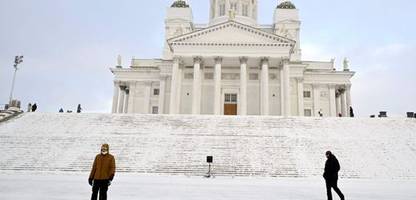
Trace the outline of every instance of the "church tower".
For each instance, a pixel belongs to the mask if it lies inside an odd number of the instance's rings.
[[[172,55],[168,45],[167,40],[174,37],[188,33],[193,31],[193,16],[192,11],[190,7],[185,0],[175,0],[171,6],[167,10],[167,15],[165,21],[165,45],[163,55],[163,59],[168,60],[172,59]]]
[[[280,2],[276,8],[274,15],[274,33],[276,34],[296,41],[296,45],[293,53],[291,59],[293,61],[301,61],[300,36],[300,28],[301,22],[299,16],[299,11],[294,4],[290,1],[278,1]]]
[[[210,25],[216,24],[227,21],[231,18],[236,21],[253,26],[257,25],[257,0],[210,0]]]

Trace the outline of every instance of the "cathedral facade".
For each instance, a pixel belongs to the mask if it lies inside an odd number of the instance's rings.
[[[123,68],[120,61],[111,71],[114,75],[113,113],[170,114],[251,115],[298,116],[348,116],[351,105],[351,78],[355,75],[349,68],[346,59],[342,70],[336,70],[333,60],[324,62],[302,60],[300,40],[300,26],[299,11],[291,1],[279,2],[275,10],[273,24],[261,25],[257,23],[257,0],[210,0],[210,18],[208,24],[194,24],[191,6],[182,0],[176,0],[167,10],[165,25],[165,45],[162,59],[132,59],[130,67]]]

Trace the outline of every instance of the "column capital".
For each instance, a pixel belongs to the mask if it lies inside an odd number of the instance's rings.
[[[295,77],[295,80],[299,82],[303,82],[304,81],[304,77]]]
[[[181,63],[182,57],[178,56],[174,56],[173,59],[174,63],[178,63],[179,65],[180,61]]]
[[[290,58],[288,57],[282,57],[282,64],[289,64],[290,60]]]
[[[268,64],[269,60],[269,57],[262,57],[260,58],[261,62],[261,65],[266,64]]]
[[[201,56],[197,56],[193,57],[193,60],[195,64],[202,64],[202,60],[203,61]]]
[[[241,64],[247,64],[248,58],[249,57],[239,57],[240,63]]]
[[[221,64],[223,60],[223,57],[219,56],[215,56],[217,57],[214,57],[215,64]]]

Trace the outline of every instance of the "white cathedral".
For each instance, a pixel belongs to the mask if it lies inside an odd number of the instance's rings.
[[[110,69],[114,76],[113,113],[170,114],[249,115],[298,116],[348,116],[351,105],[351,82],[354,72],[350,71],[346,59],[342,70],[336,70],[333,59],[327,62],[313,61],[303,61],[301,56],[299,11],[291,1],[279,2],[275,10],[273,24],[263,25],[257,23],[258,0],[210,0],[210,19],[208,24],[194,24],[192,10],[186,1],[176,0],[167,10],[165,25],[165,45],[162,59],[132,59],[130,68],[123,68],[119,57],[117,66]]]

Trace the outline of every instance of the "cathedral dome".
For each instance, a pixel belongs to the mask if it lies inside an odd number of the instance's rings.
[[[190,6],[183,0],[177,0],[170,6],[173,8],[187,8]]]
[[[276,7],[279,9],[296,9],[296,7],[292,2],[288,1],[285,1],[281,3]]]

